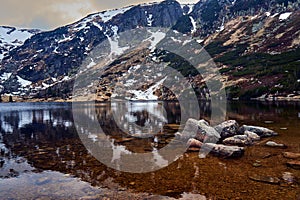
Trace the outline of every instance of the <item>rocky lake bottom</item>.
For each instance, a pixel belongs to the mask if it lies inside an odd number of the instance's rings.
[[[300,199],[300,172],[299,168],[300,138],[299,124],[300,118],[300,103],[231,102],[227,105],[226,120],[235,120],[241,125],[252,125],[265,127],[277,132],[278,136],[262,138],[251,145],[244,145],[244,154],[236,158],[227,158],[210,154],[204,158],[199,158],[199,149],[191,148],[174,162],[159,170],[146,173],[132,173],[122,172],[108,167],[97,160],[83,144],[75,128],[71,104],[61,103],[5,104],[0,104],[0,146],[1,150],[0,163],[0,195],[2,199],[201,199]],[[162,125],[161,133],[157,134],[155,144],[153,138],[139,138],[121,135],[111,120],[112,113],[107,104],[97,105],[96,111],[98,120],[102,121],[116,144],[131,152],[152,152],[154,148],[160,149],[165,146],[171,141],[178,130],[180,118],[177,104],[172,102],[164,104],[167,122]],[[161,114],[158,108],[145,102],[146,106],[136,105],[135,108],[141,108],[128,113],[136,116],[149,108],[149,116],[155,116],[155,121]],[[209,111],[205,106],[201,108],[201,117],[209,121]],[[139,117],[133,123],[146,126]],[[265,145],[270,143],[283,144],[283,146]],[[97,141],[97,136],[89,138],[93,141]]]

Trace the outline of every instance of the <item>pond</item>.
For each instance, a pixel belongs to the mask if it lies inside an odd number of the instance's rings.
[[[181,114],[182,109],[177,102],[121,102],[92,104],[88,103],[77,103],[75,107],[70,103],[12,103],[0,104],[0,195],[2,199],[101,199],[105,198],[116,199],[227,199],[296,199],[300,197],[299,187],[300,171],[289,167],[285,163],[289,160],[281,155],[285,151],[300,152],[300,102],[227,102],[227,108],[221,111],[223,120],[234,119],[241,125],[246,124],[266,127],[278,132],[279,136],[262,140],[253,146],[247,147],[243,157],[235,159],[227,159],[210,155],[203,159],[199,158],[198,153],[189,151],[182,154],[173,162],[160,155],[159,150],[168,146],[176,137],[176,133],[185,126]],[[139,165],[139,159],[130,163],[136,173],[120,170],[122,155],[142,154],[147,152],[150,156],[148,162],[162,167],[146,170],[147,166]],[[257,175],[282,178],[288,172],[296,181],[291,184],[272,184],[254,181],[249,178],[252,174]],[[212,110],[209,102],[200,102],[200,111],[199,118],[211,121]],[[93,145],[98,144],[102,141],[102,137],[109,138],[110,144],[100,144],[111,148],[111,152],[98,151],[98,155]],[[287,145],[286,149],[267,147],[263,144],[270,140]],[[107,166],[107,155],[112,164]],[[145,171],[139,170],[141,166],[145,167]],[[93,127],[90,122],[97,123]],[[259,163],[259,167],[252,164]]]

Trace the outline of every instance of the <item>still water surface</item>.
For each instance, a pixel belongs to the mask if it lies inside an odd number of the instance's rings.
[[[254,182],[248,179],[248,173],[262,174],[279,177],[285,172],[291,172],[296,178],[300,178],[299,170],[287,168],[281,155],[283,150],[266,148],[261,144],[246,149],[245,155],[242,159],[229,160],[210,156],[205,159],[199,159],[196,152],[189,152],[167,167],[154,172],[142,174],[134,174],[117,171],[104,165],[92,156],[90,152],[82,143],[76,130],[83,131],[92,143],[96,143],[99,138],[86,127],[75,127],[73,116],[72,105],[68,103],[15,103],[13,104],[0,104],[0,193],[1,199],[30,199],[34,198],[53,199],[103,198],[120,199],[133,198],[142,199],[150,196],[154,199],[161,199],[187,197],[201,199],[209,198],[226,199],[238,197],[242,199],[252,198],[259,199],[284,197],[288,199],[296,199],[299,194],[299,188],[297,184],[292,187],[283,187]],[[174,138],[174,134],[178,131],[181,122],[180,107],[176,102],[161,102],[137,103],[131,102],[123,105],[106,103],[96,105],[95,114],[91,114],[91,105],[85,104],[75,107],[90,120],[97,120],[105,133],[111,138],[114,145],[114,161],[118,160],[120,154],[131,152],[136,153],[153,152],[153,159],[164,162],[163,158],[156,154],[157,150],[165,146]],[[255,102],[230,102],[227,106],[227,111],[223,111],[226,119],[235,119],[241,124],[265,126],[281,134],[271,140],[287,144],[289,151],[300,152],[300,102],[281,102],[277,103]],[[201,103],[201,117],[210,120],[211,111],[209,103]],[[261,168],[253,168],[252,163],[258,160],[263,163]],[[272,155],[267,159],[261,159],[268,154]]]

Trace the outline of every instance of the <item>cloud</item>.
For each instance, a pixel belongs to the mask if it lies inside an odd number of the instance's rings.
[[[119,1],[113,0],[109,1],[99,0],[62,0],[58,1],[50,0],[24,0],[10,0],[8,1],[2,1],[0,9],[0,25],[15,26],[25,28],[33,28],[44,29],[48,30],[71,23],[80,19],[91,13],[97,12],[109,9],[118,8],[130,5],[135,5],[141,3],[152,2],[149,0],[129,0],[125,1],[117,0]],[[192,2],[189,0],[181,0],[183,1]]]

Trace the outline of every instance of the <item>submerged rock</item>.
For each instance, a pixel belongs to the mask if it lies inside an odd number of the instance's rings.
[[[210,142],[214,143],[220,140],[220,135],[214,128],[209,125],[209,123],[204,120],[200,120],[198,121],[194,119],[189,119],[186,124],[182,134],[183,137],[187,137],[192,138],[192,136],[195,136],[196,139],[202,142]]]
[[[288,166],[294,169],[300,170],[300,161],[296,160],[291,161],[287,162],[287,166]]]
[[[295,182],[295,179],[292,173],[288,172],[284,172],[282,178],[286,183],[291,184]]]
[[[269,147],[275,147],[286,148],[286,145],[277,143],[272,141],[268,141],[265,145]]]
[[[258,136],[263,137],[267,137],[276,136],[279,134],[275,132],[274,131],[267,128],[256,126],[252,126],[244,125],[239,128],[239,133],[243,134],[247,131],[253,132],[257,134]]]
[[[230,120],[226,121],[214,127],[216,131],[220,134],[221,138],[223,139],[234,136],[235,135],[237,135],[237,132],[239,127],[238,123],[234,120]]]
[[[248,136],[244,135],[235,135],[235,136],[227,138],[223,140],[223,143],[227,145],[248,145],[252,144],[252,141]]]
[[[277,177],[266,176],[255,174],[251,174],[253,175],[249,175],[249,177],[250,179],[255,181],[267,183],[272,184],[278,184],[280,183],[280,179]]]
[[[285,158],[294,159],[299,159],[300,157],[300,153],[286,152],[284,152],[283,155]]]

